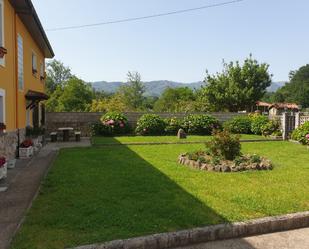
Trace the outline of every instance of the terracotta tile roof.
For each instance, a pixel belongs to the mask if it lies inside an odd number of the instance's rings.
[[[271,104],[266,102],[258,101],[256,104],[256,106],[266,107],[270,107],[273,105]]]
[[[275,107],[273,108],[280,109],[295,109],[299,110],[301,108],[295,103],[275,103],[271,105],[270,108]]]

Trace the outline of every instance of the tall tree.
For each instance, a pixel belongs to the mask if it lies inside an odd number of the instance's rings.
[[[145,91],[145,88],[141,80],[141,75],[137,72],[128,72],[127,77],[129,82],[125,85],[120,87],[120,88],[117,93],[123,96],[124,103],[128,106],[127,107],[133,111],[138,110],[140,110],[143,105],[144,100],[144,96],[143,95]]]
[[[202,89],[202,93],[205,103],[209,104],[212,111],[229,111],[234,112],[244,110],[249,110],[255,103],[263,97],[266,92],[267,87],[271,86],[271,79],[272,75],[268,72],[269,68],[269,64],[263,63],[261,64],[250,55],[250,57],[246,59],[242,66],[238,61],[227,63],[223,62],[223,71],[214,75],[207,74],[205,81],[206,86]]]
[[[80,79],[76,77],[72,77],[67,81],[62,86],[58,85],[55,90],[52,94],[50,98],[46,103],[46,107],[48,111],[64,111],[68,112],[75,111],[86,111],[89,107],[92,101],[93,97],[93,92],[91,86]]]
[[[308,64],[295,71],[291,71],[290,74],[290,82],[281,88],[275,93],[275,98],[279,99],[279,97],[281,101],[290,102],[295,102],[301,105],[302,107],[307,108],[309,107],[309,64]]]
[[[73,76],[69,67],[67,67],[61,62],[55,59],[47,63],[46,74],[47,74],[46,83],[46,89],[49,94],[53,93],[56,89],[58,85],[62,85],[63,83],[67,81]]]
[[[181,87],[179,88],[167,88],[162,94],[157,102],[156,102],[154,107],[155,111],[170,112],[186,112],[192,110],[192,105],[195,100],[195,96],[194,91],[187,87]]]

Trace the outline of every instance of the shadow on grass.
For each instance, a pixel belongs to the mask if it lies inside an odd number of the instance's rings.
[[[118,239],[122,239],[156,233],[181,230],[205,225],[223,223],[228,221],[206,205],[190,194],[161,172],[126,146],[111,147],[95,147],[84,149],[67,149],[61,151],[55,164],[44,183],[40,194],[29,214],[24,225],[14,241],[12,248],[19,249],[39,248],[50,249],[66,248],[86,244],[98,243]]]

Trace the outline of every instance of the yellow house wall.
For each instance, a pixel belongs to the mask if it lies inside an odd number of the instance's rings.
[[[25,97],[28,90],[44,92],[45,86],[45,82],[40,80],[40,63],[43,63],[44,67],[45,59],[43,54],[17,15],[16,16],[16,30],[15,32],[14,17],[15,13],[14,9],[7,0],[4,0],[4,6],[5,48],[7,48],[8,52],[5,56],[5,66],[0,68],[0,87],[6,91],[6,123],[8,131],[18,128],[26,128],[26,109],[27,103]],[[23,90],[16,89],[16,45],[15,47],[17,34],[21,35],[23,42],[24,88]],[[37,57],[37,74],[33,76],[32,69],[32,55],[33,51]],[[16,90],[17,92],[17,104],[18,110],[16,114]],[[29,116],[31,116],[30,123],[32,125],[32,110]]]
[[[15,59],[14,26],[14,10],[7,0],[4,0],[4,45],[8,52],[4,58],[5,62],[4,66],[0,66],[0,88],[5,90],[5,97],[6,105],[5,103],[6,108],[5,113],[5,122],[8,130],[12,130],[16,127],[16,123],[15,106],[16,99],[15,74]]]

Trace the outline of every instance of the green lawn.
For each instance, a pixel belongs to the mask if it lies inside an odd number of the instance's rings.
[[[271,159],[275,166],[274,171],[265,171],[234,173],[219,173],[198,171],[177,164],[177,156],[184,152],[203,148],[202,144],[138,146],[93,147],[91,148],[62,150],[43,185],[41,192],[27,216],[24,224],[14,240],[12,249],[56,249],[137,236],[160,232],[173,231],[211,224],[244,220],[260,217],[309,210],[309,152],[306,147],[288,142],[265,142],[261,143],[246,143],[242,144],[244,153],[257,153]]]
[[[118,144],[147,143],[164,143],[168,142],[172,143],[181,142],[200,142],[202,143],[209,140],[212,136],[205,136],[189,135],[186,140],[181,140],[176,137],[178,136],[131,136],[109,137],[93,137],[91,142],[95,145]],[[268,139],[262,136],[256,135],[249,135],[243,134],[242,136],[241,134],[241,139],[250,140],[254,140],[259,139],[263,140]]]

